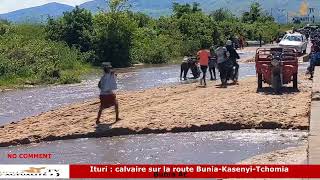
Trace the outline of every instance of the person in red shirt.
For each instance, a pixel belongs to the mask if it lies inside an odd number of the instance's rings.
[[[203,76],[200,81],[201,86],[203,81],[204,82],[204,86],[206,86],[206,73],[208,68],[209,60],[211,56],[210,51],[204,48],[202,50],[198,51],[197,55]]]

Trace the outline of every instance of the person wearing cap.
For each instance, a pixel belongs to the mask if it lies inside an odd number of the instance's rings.
[[[203,76],[200,80],[200,81],[201,86],[203,81],[204,82],[204,86],[206,86],[206,74],[209,64],[209,60],[211,56],[210,52],[207,48],[207,47],[203,45],[202,49],[199,52],[198,50],[197,56],[199,60],[200,67],[203,74]]]
[[[183,79],[186,80],[187,80],[187,74],[189,70],[190,66],[189,68],[189,58],[188,56],[184,56],[183,60],[181,64],[180,79],[181,80],[182,80],[182,75],[183,77]]]
[[[116,121],[118,121],[120,120],[119,115],[119,108],[115,93],[113,91],[117,89],[116,76],[116,75],[112,70],[112,68],[111,63],[107,62],[108,63],[103,63],[103,68],[104,74],[101,78],[99,82],[98,86],[100,90],[100,108],[98,114],[97,121],[96,119],[96,124],[99,124],[100,122],[101,115],[103,110],[109,108],[113,106],[115,107],[116,117]]]
[[[230,40],[229,39],[226,43],[226,48],[229,53],[229,58],[233,65],[234,68],[235,66],[235,71],[232,77],[232,81],[233,79],[234,83],[237,83],[238,77],[239,68],[239,64],[238,64],[237,60],[241,58],[240,57],[236,50],[234,48],[232,44],[232,41]]]

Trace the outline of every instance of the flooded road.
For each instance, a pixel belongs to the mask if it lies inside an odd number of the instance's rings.
[[[97,85],[99,80],[99,76],[91,76],[89,79],[80,84],[66,85],[52,86],[28,89],[11,91],[0,93],[0,125],[3,125],[12,122],[18,121],[24,118],[32,116],[69,104],[79,102],[99,96],[99,91]],[[180,82],[179,76],[180,74],[180,67],[177,65],[172,65],[168,66],[144,68],[134,70],[134,69],[129,72],[120,74],[118,78],[118,82],[119,90],[125,91],[136,90],[140,90],[157,87],[170,84],[176,84]],[[251,76],[255,76],[255,69],[254,64],[241,64],[240,71],[240,78]]]
[[[295,147],[302,144],[302,140],[307,136],[307,132],[297,131],[275,131],[253,130],[237,131],[209,132],[190,133],[137,135],[103,138],[94,138],[47,142],[16,147],[0,148],[0,162],[13,164],[16,163],[60,163],[64,164],[69,163],[138,163],[184,163],[236,163],[247,158],[260,154],[282,149],[289,147]],[[48,87],[44,87],[0,93],[0,124],[4,124],[19,120],[26,117],[31,116],[69,104],[83,101],[97,96],[99,93],[97,86],[98,80],[98,76],[91,76],[89,79],[79,84]],[[139,90],[171,84],[176,84],[180,83],[179,77],[179,65],[169,65],[171,66],[155,67],[137,69],[119,75],[119,91],[135,90]],[[55,156],[49,160],[22,160],[24,159],[10,160],[6,157],[8,153],[51,153]],[[254,64],[240,64],[240,78],[243,78],[256,75]],[[305,69],[306,65],[301,65],[301,70]]]
[[[115,164],[119,163],[124,164],[230,164],[237,163],[252,156],[286,148],[300,146],[307,136],[307,132],[297,131],[246,130],[241,131],[204,132],[194,133],[176,133],[139,135],[135,135],[106,138],[83,139],[49,142],[33,145],[29,145],[17,147],[0,148],[0,159],[2,164],[35,163],[54,164],[58,163],[62,164],[75,163],[108,163]],[[47,160],[30,160],[18,159],[14,160],[6,158],[8,153],[52,153],[54,158]]]

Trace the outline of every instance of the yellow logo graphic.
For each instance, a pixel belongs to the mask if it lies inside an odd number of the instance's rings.
[[[37,168],[31,167],[27,170],[24,170],[24,172],[31,173],[41,173],[41,170],[44,169],[45,169],[45,167]]]
[[[308,3],[305,1],[301,4],[300,9],[300,15],[302,16],[306,16],[308,12]]]

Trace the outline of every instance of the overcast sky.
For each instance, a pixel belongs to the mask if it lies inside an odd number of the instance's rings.
[[[0,0],[0,14],[9,12],[14,11],[20,9],[36,6],[37,6],[52,2],[56,2],[71,5],[73,6],[78,5],[91,0]]]

